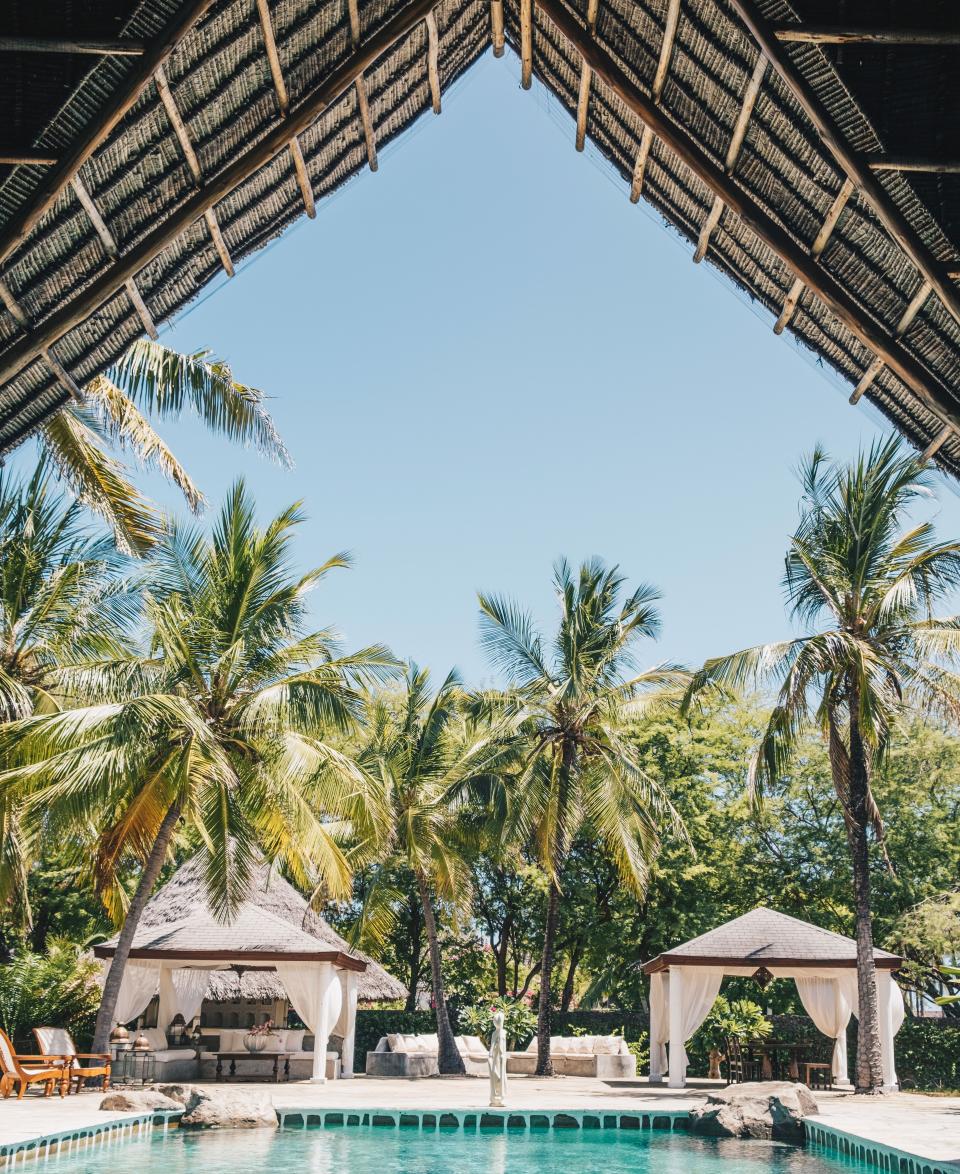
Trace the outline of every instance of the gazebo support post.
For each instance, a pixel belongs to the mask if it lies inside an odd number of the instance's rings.
[[[895,1069],[892,997],[892,979],[890,970],[877,968],[876,973],[877,992],[879,1013],[879,1025],[884,1091],[889,1092],[896,1091],[898,1087],[897,1077]]]
[[[357,996],[357,973],[351,970],[343,970],[338,973],[342,989],[342,1005],[341,1018],[344,1023],[340,1079],[353,1079],[356,1024]]]
[[[686,1067],[683,1034],[683,972],[681,967],[674,965],[669,969],[669,1014],[670,1018],[669,1045],[669,1088],[681,1088],[685,1086]]]
[[[327,996],[331,984],[335,979],[335,972],[331,962],[320,962],[318,966],[318,976],[320,1016],[315,1035],[314,1046],[313,1069],[311,1079],[311,1083],[326,1083],[326,1056],[331,1026],[328,1009]]]

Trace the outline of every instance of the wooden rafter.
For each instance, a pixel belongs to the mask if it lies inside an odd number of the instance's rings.
[[[439,115],[441,112],[441,90],[439,68],[439,37],[435,13],[431,10],[427,15],[425,19],[428,37],[428,77],[433,113]]]
[[[360,76],[424,19],[437,0],[415,0],[398,11],[354,53],[345,58],[327,78],[306,95],[298,105],[269,132],[237,155],[233,162],[202,185],[165,220],[89,284],[0,356],[0,387],[8,382],[52,345],[122,289],[127,279],[137,274],[218,203],[289,146],[290,139],[308,129],[331,104],[342,98]]]
[[[935,455],[949,438],[955,429],[948,423],[931,441],[923,451],[920,458],[921,463],[926,463]]]
[[[82,402],[83,396],[77,384],[69,373],[48,349],[44,349],[42,357],[48,367],[52,370],[58,381],[75,401]]]
[[[578,151],[583,151],[585,145],[589,107],[591,72],[587,64],[583,63],[581,69],[579,92],[576,119],[576,129],[575,146]],[[599,0],[588,0],[586,19],[588,31],[591,36],[595,34],[599,5]]]
[[[120,87],[103,111],[80,136],[38,187],[33,196],[3,229],[0,238],[0,263],[5,262],[26,238],[31,230],[56,201],[75,173],[105,140],[120,120],[133,106],[152,79],[157,67],[162,65],[181,39],[206,12],[215,0],[191,0],[160,35],[149,43],[143,56],[137,63],[124,85]]]
[[[888,155],[878,156],[866,155],[865,160],[868,167],[874,172],[895,171],[940,174],[960,174],[960,159],[950,159],[914,156],[892,156]]]
[[[58,157],[44,152],[20,151],[9,149],[0,149],[0,165],[7,166],[55,166],[59,161]]]
[[[178,107],[163,68],[159,66],[156,72],[155,82],[160,98],[189,168],[194,182],[198,187],[202,186],[202,175],[200,165],[187,127]],[[233,277],[235,270],[216,217],[215,211],[212,206],[204,210],[204,218],[210,237],[222,266],[228,277]]]
[[[521,62],[521,84],[523,89],[529,89],[532,84],[533,50],[533,16],[534,0],[520,0]]]
[[[492,39],[493,55],[497,57],[502,57],[505,49],[504,13],[503,0],[490,0],[491,35]]]
[[[84,55],[111,56],[143,56],[146,50],[146,44],[142,40],[128,39],[92,39],[86,38],[74,39],[0,35],[0,52]]]
[[[656,71],[652,85],[652,95],[655,102],[659,102],[668,73],[678,26],[680,13],[680,0],[669,0],[665,23],[665,29]]]
[[[375,129],[371,115],[365,78],[361,75],[355,82],[359,115],[364,136],[369,167],[372,172],[377,172],[378,165]],[[347,0],[348,16],[351,33],[351,41],[354,51],[360,45],[361,29],[358,0]]]
[[[923,282],[915,293],[895,327],[894,334],[897,338],[901,337],[912,323],[932,292],[932,288],[929,282]],[[856,404],[886,364],[881,357],[877,356],[870,364],[859,382],[850,397],[850,404]]]
[[[641,197],[646,166],[653,140],[653,133],[648,126],[644,125],[642,133],[631,184],[630,199],[631,203],[638,203]]]
[[[850,179],[846,179],[833,202],[811,247],[811,257],[815,259],[822,254],[837,224],[842,213],[855,189],[855,185]],[[804,288],[803,282],[799,279],[795,279],[784,303],[782,310],[773,327],[775,334],[781,334],[792,317]]]
[[[108,256],[115,258],[119,256],[119,249],[112,233],[79,175],[75,175],[71,181],[71,186],[92,224]],[[124,284],[131,302],[149,336],[156,339],[158,334],[155,324],[132,277]]]
[[[787,43],[807,43],[841,45],[854,44],[952,46],[960,45],[960,30],[903,29],[864,27],[846,27],[808,24],[792,25],[773,25],[773,31],[778,40]]]
[[[724,202],[720,196],[715,196],[713,203],[699,235],[693,258],[694,263],[700,263],[706,255],[709,245],[710,238],[720,219],[724,208]]]
[[[298,139],[294,137],[290,143],[290,151],[293,161],[298,184],[308,218],[314,219],[316,215],[315,201],[311,183]]]
[[[0,299],[8,311],[20,327],[24,329],[29,329],[29,321],[28,317],[5,281],[0,280]]]
[[[825,145],[846,175],[854,181],[886,230],[918,269],[922,278],[928,281],[948,311],[960,323],[960,292],[951,285],[944,268],[920,238],[871,171],[863,157],[852,148],[819,98],[794,65],[769,22],[765,19],[753,0],[730,0],[758,44],[802,107]]]
[[[949,423],[959,418],[952,394],[861,307],[833,277],[819,266],[770,215],[717,165],[693,136],[666,116],[656,103],[629,77],[596,38],[592,38],[560,0],[536,0],[539,7],[582,58],[586,59],[595,74],[645,126],[650,128],[732,213],[818,296],[839,321],[867,347],[881,355],[894,372],[917,393],[924,403]]]

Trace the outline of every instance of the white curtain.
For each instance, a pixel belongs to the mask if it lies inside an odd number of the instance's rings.
[[[724,975],[722,969],[713,969],[701,967],[683,967],[682,1041],[681,1045],[691,1038],[709,1014],[718,995]],[[685,1073],[687,1063],[686,1051],[684,1047],[683,1052],[683,1065]]]
[[[124,970],[114,1016],[115,1023],[126,1024],[136,1019],[143,1013],[158,990],[159,968],[157,962],[128,961]]]
[[[846,1083],[848,1078],[846,1031],[852,1011],[852,1006],[849,997],[849,984],[835,979],[797,976],[795,982],[802,1004],[818,1030],[834,1041],[832,1061],[832,1072],[835,1080]]]
[[[313,1079],[323,1079],[325,1071],[326,1049],[331,1028],[339,1016],[342,996],[339,982],[335,981],[335,972],[331,963],[289,962],[276,962],[276,970],[294,1008],[314,1035],[314,1056]]]
[[[171,979],[175,997],[174,1015],[178,1012],[182,1014],[187,1026],[197,1016],[209,985],[211,971],[206,969],[177,968],[171,971]]]
[[[896,1036],[905,1020],[906,1010],[903,993],[896,981],[891,978],[889,988],[890,1006],[893,1035]],[[859,1019],[859,1000],[857,976],[856,970],[851,969],[843,974],[839,981],[850,1004],[853,1016]],[[882,1014],[883,1008],[878,1006],[878,1013]]]
[[[650,977],[650,1067],[651,1075],[662,1075],[667,1072],[668,1064],[666,1045],[669,1039],[670,1018],[669,1013],[669,989],[666,971],[654,972]]]

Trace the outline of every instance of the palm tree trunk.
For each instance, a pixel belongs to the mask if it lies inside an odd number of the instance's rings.
[[[417,990],[419,986],[421,967],[422,943],[421,939],[422,935],[421,918],[422,914],[421,903],[418,896],[411,895],[410,904],[411,926],[410,936],[408,994],[404,1010],[409,1013],[416,1011]]]
[[[556,880],[552,879],[549,886],[546,911],[546,919],[541,967],[541,981],[538,1014],[537,1039],[537,1065],[535,1075],[540,1076],[553,1076],[554,1072],[550,1050],[551,1024],[551,980],[554,958],[556,935],[559,917],[560,890]]]
[[[855,905],[855,929],[859,1012],[856,1069],[856,1093],[876,1095],[883,1092],[883,1069],[879,1030],[878,1002],[871,914],[871,885],[867,828],[868,824],[869,765],[856,714],[856,694],[852,690],[850,730],[850,771],[849,794],[851,820],[848,826],[848,841],[851,849]]]
[[[180,803],[174,803],[168,810],[160,826],[124,921],[110,968],[106,979],[95,1025],[92,1050],[95,1054],[108,1051],[110,1033],[114,1025],[114,1015],[124,971],[144,907],[152,892],[162,866],[180,814]]]
[[[456,1045],[447,1010],[443,985],[438,934],[430,890],[425,876],[418,874],[417,879],[428,942],[438,1040],[438,1066],[441,1075],[465,1075],[465,1067]]]
[[[575,976],[583,951],[582,943],[578,942],[571,947],[568,969],[561,998],[560,1010],[562,1015],[569,1012],[574,993]]]

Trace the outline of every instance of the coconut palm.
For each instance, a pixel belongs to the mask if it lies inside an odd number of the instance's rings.
[[[626,731],[641,709],[686,679],[677,667],[663,666],[637,674],[633,651],[637,641],[658,635],[657,591],[645,584],[623,599],[624,577],[598,560],[583,563],[576,578],[564,559],[555,566],[554,581],[560,607],[560,620],[551,648],[547,650],[530,617],[509,600],[481,594],[481,639],[494,665],[511,683],[502,701],[522,716],[527,748],[513,784],[508,833],[515,842],[531,843],[548,878],[538,1021],[537,1075],[553,1075],[550,1053],[551,982],[562,893],[559,878],[573,838],[585,828],[606,847],[626,886],[641,893],[665,823],[683,835],[681,821],[661,788],[644,770]]]
[[[907,708],[956,720],[960,715],[960,680],[952,670],[960,654],[960,617],[934,618],[933,606],[960,582],[960,543],[936,543],[930,522],[912,524],[906,515],[929,486],[921,462],[893,439],[878,443],[848,466],[831,463],[819,448],[804,466],[801,518],[786,555],[784,587],[793,618],[806,627],[823,626],[795,639],[756,647],[708,661],[691,682],[686,704],[699,692],[708,688],[777,687],[776,700],[749,772],[752,790],[759,801],[765,785],[784,774],[806,728],[818,728],[828,748],[834,786],[845,820],[852,865],[856,931],[859,1019],[856,1091],[876,1094],[883,1086],[871,917],[870,830],[881,844],[884,826],[871,789],[871,779],[887,751],[894,726]]]
[[[81,508],[55,492],[46,467],[42,462],[25,482],[0,469],[0,720],[11,721],[38,712],[54,712],[69,702],[65,666],[118,654],[118,636],[130,622],[135,601],[118,575],[121,565],[110,539],[92,532]],[[10,796],[0,796],[0,901],[18,930],[29,929],[31,920],[26,880],[33,848],[22,824],[18,806]]]
[[[509,744],[502,727],[472,720],[466,695],[456,672],[450,672],[436,693],[431,693],[429,672],[410,663],[399,695],[374,696],[369,711],[370,737],[358,760],[375,784],[386,816],[382,823],[388,834],[377,845],[385,878],[399,865],[414,876],[427,938],[439,1048],[438,1061],[441,1074],[464,1074],[464,1067],[451,1030],[443,983],[436,906],[437,899],[458,904],[470,890],[470,878],[458,816],[460,804],[471,782],[495,768]],[[366,899],[366,916],[382,915],[385,904],[379,901],[375,883],[371,883]]]
[[[122,913],[123,893],[117,883],[118,868],[133,859],[142,866],[136,890],[127,907],[96,1023],[95,1048],[105,1048],[123,972],[140,916],[176,834],[190,832],[203,844],[211,907],[227,919],[246,888],[252,861],[259,849],[305,887],[316,885],[318,875],[332,896],[349,888],[350,868],[338,841],[337,815],[353,804],[365,777],[324,735],[350,730],[363,710],[363,689],[395,664],[383,647],[337,657],[332,632],[306,629],[306,596],[332,568],[349,565],[341,554],[300,576],[291,569],[291,539],[302,514],[294,505],[261,529],[256,524],[250,499],[241,482],[230,492],[210,538],[172,524],[149,565],[144,609],[148,645],[122,658],[81,666],[73,672],[72,686],[94,700],[62,713],[36,716],[13,723],[0,733],[0,749],[16,750],[27,764],[6,772],[0,782],[22,796],[25,811],[47,835],[61,836],[91,825],[99,829],[92,869],[99,889],[115,916]]]
[[[95,377],[84,387],[82,400],[69,403],[45,423],[38,434],[41,451],[81,502],[101,516],[113,530],[118,545],[126,552],[143,556],[157,540],[162,521],[155,507],[133,486],[126,466],[109,453],[111,448],[129,453],[140,466],[156,470],[181,490],[191,510],[197,513],[205,501],[201,492],[149,421],[179,417],[190,408],[207,428],[234,441],[253,445],[273,458],[287,463],[287,453],[264,406],[263,392],[235,381],[229,366],[206,350],[184,355],[151,340],[137,340],[105,374]]]

